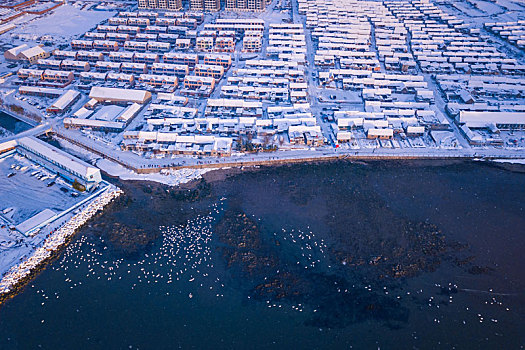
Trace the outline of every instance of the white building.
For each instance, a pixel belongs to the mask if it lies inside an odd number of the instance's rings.
[[[17,151],[33,161],[43,166],[56,173],[60,176],[71,182],[77,181],[89,190],[98,185],[102,180],[100,170],[77,158],[49,144],[34,137],[25,137],[18,140],[18,144]]]

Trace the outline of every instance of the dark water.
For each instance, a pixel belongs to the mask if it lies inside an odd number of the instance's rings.
[[[2,127],[4,129],[5,129],[12,133],[17,134],[24,131],[31,129],[32,126],[9,115],[0,111],[0,131]]]
[[[478,163],[381,162],[366,164],[341,163],[292,166],[251,171],[219,181],[200,183],[195,190],[179,190],[144,182],[121,182],[126,194],[79,233],[74,243],[18,295],[0,308],[0,348],[90,349],[255,348],[432,349],[507,349],[522,348],[525,343],[524,324],[525,300],[525,214],[525,174]]]

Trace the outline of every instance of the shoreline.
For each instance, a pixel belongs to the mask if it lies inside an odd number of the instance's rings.
[[[15,296],[35,276],[41,271],[48,262],[52,261],[73,238],[78,230],[87,222],[94,217],[115,199],[123,193],[121,189],[113,185],[111,185],[101,193],[94,199],[83,209],[72,217],[63,225],[47,237],[41,246],[34,251],[31,255],[19,263],[11,267],[0,281],[0,306],[7,300]]]
[[[36,120],[16,113],[3,107],[0,107],[0,113],[4,113],[12,118],[18,119],[19,121],[29,125],[32,129],[33,128],[39,125],[42,121],[38,121]]]
[[[15,296],[39,273],[43,270],[48,263],[52,262],[71,241],[74,237],[76,232],[87,222],[92,219],[124,192],[120,188],[113,184],[93,200],[79,213],[74,216],[45,240],[42,246],[34,251],[31,256],[11,268],[0,281],[0,306],[9,299]],[[369,165],[361,160],[348,157],[334,159],[320,158],[307,161],[283,162],[259,165],[214,168],[191,180],[173,185],[168,185],[153,179],[142,178],[132,179],[123,179],[118,176],[104,172],[106,176],[117,181],[136,182],[153,182],[163,185],[176,187],[182,190],[188,190],[195,189],[199,182],[203,180],[210,183],[223,181],[229,177],[266,168],[275,168],[298,165],[318,165],[326,163],[346,162]],[[428,165],[442,165],[468,160],[468,158],[400,158],[388,160],[407,161],[422,161]],[[520,173],[524,173],[523,164],[487,161],[481,160],[482,164],[496,167],[508,171],[515,171],[517,167]],[[386,159],[365,159],[374,162]],[[46,247],[46,244],[53,245],[53,247]],[[428,161],[435,163],[428,164]]]
[[[256,171],[259,169],[303,165],[317,165],[325,163],[348,162],[356,164],[363,164],[367,165],[382,161],[409,162],[422,162],[428,165],[444,165],[459,162],[477,162],[484,165],[496,167],[509,171],[525,173],[525,162],[515,162],[505,159],[480,159],[472,157],[462,157],[406,158],[402,157],[398,158],[366,158],[344,157],[339,157],[335,158],[328,158],[298,159],[294,161],[273,162],[267,163],[241,164],[230,166],[213,166],[201,168],[207,170],[198,176],[186,181],[171,184],[166,181],[160,181],[153,177],[148,177],[148,175],[161,175],[158,173],[152,173],[146,174],[136,173],[136,178],[123,177],[118,174],[108,172],[103,168],[100,170],[109,178],[121,181],[142,182],[152,182],[182,189],[194,189],[201,179],[211,183],[225,180],[229,177],[250,171]],[[171,170],[176,172],[194,168],[181,168],[183,169]],[[164,175],[167,179],[171,175]]]
[[[456,159],[481,159],[485,160],[500,159],[518,160],[525,159],[525,153],[520,149],[514,150],[498,149],[412,149],[404,153],[399,149],[361,149],[357,150],[343,149],[303,149],[270,152],[250,153],[245,153],[241,155],[233,155],[226,157],[204,157],[197,159],[187,159],[188,163],[166,165],[161,162],[146,164],[131,164],[133,159],[126,159],[107,154],[104,150],[82,142],[62,133],[54,132],[53,136],[68,142],[89,152],[121,166],[137,174],[153,174],[165,171],[174,171],[184,169],[199,169],[245,167],[260,165],[275,165],[291,163],[300,163],[322,161],[330,161],[342,159],[349,159],[358,161],[377,160],[398,160],[429,159],[435,160]],[[142,158],[141,161],[150,162]]]

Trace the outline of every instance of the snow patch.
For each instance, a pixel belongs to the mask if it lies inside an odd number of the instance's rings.
[[[178,170],[172,170],[161,173],[141,174],[136,173],[116,163],[106,159],[99,159],[96,163],[97,167],[109,174],[109,175],[118,177],[122,180],[138,180],[153,181],[171,186],[175,186],[189,182],[193,180],[201,178],[203,174],[216,169],[214,168],[196,169],[190,168],[186,168]]]
[[[501,163],[505,163],[516,164],[520,164],[525,165],[525,159],[494,159],[490,161]]]

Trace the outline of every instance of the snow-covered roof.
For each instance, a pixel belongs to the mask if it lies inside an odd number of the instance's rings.
[[[461,111],[460,116],[459,122],[464,123],[469,127],[484,127],[490,124],[507,124],[514,125],[518,124],[525,125],[525,112],[504,112],[482,111],[481,112],[475,111]]]
[[[64,94],[59,97],[50,107],[51,108],[55,108],[59,110],[63,110],[69,106],[74,100],[78,98],[80,94],[78,91],[72,90],[67,90]]]
[[[15,140],[9,140],[11,141],[7,141],[0,143],[0,153],[2,153],[15,147],[16,147],[17,143],[17,141]]]
[[[126,108],[117,118],[117,120],[127,123],[130,119],[134,118],[137,113],[139,112],[142,107],[141,105],[137,103],[133,103],[133,104]]]
[[[37,226],[50,219],[54,217],[57,214],[53,210],[46,208],[23,222],[16,226],[16,229],[20,232],[25,235],[30,231]]]
[[[423,134],[425,131],[425,127],[423,126],[408,126],[407,129],[407,133],[410,134]]]
[[[352,139],[352,133],[350,132],[339,131],[338,133],[337,131],[337,136],[336,136],[338,141],[348,140]]]
[[[22,55],[28,59],[39,55],[46,52],[40,46],[36,46],[25,50],[21,52]]]
[[[262,108],[262,102],[256,101],[249,101],[238,99],[208,99],[207,104],[207,106],[214,107],[227,107],[236,108],[240,107],[245,108]]]
[[[117,88],[97,87],[93,87],[90,92],[89,97],[101,101],[105,101],[124,102],[128,101],[143,104],[151,98],[151,93],[147,91],[143,90],[125,89]]]
[[[18,54],[19,54],[25,50],[28,49],[28,45],[26,44],[22,44],[22,45],[12,48],[6,51],[6,53],[8,53],[14,56],[18,56]]]
[[[64,90],[60,89],[31,86],[20,86],[19,89],[19,93],[29,93],[41,94],[47,96],[58,96],[62,94],[63,94]]]
[[[200,82],[199,81],[207,83],[211,83],[215,82],[215,79],[211,77],[203,76],[190,76],[188,74],[185,78],[186,81]]]
[[[123,130],[126,124],[122,122],[117,122],[102,120],[93,119],[73,118],[64,118],[64,125],[73,125],[83,127],[99,128],[118,129]]]
[[[92,113],[93,115],[93,111],[88,109],[84,107],[82,107],[73,114],[75,117],[80,118],[88,118]]]
[[[383,136],[392,137],[393,135],[393,129],[382,129],[370,128],[372,129],[368,129],[368,135],[371,136]]]
[[[77,158],[69,154],[34,137],[24,137],[18,140],[18,145],[34,153],[44,157],[63,166],[67,170],[73,173],[88,179],[93,179],[97,177],[96,174],[100,174],[100,170]]]

